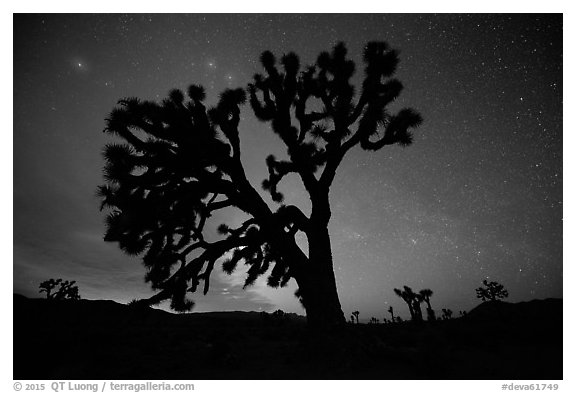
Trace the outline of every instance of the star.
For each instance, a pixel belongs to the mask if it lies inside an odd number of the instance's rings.
[[[76,58],[72,60],[72,66],[75,71],[79,73],[83,73],[88,71],[88,65],[85,61],[78,58]]]

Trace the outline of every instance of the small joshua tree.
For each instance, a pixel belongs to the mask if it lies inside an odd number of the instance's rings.
[[[355,311],[352,313],[352,317],[353,321],[354,319],[356,320],[356,324],[360,323],[359,322],[359,311]]]
[[[426,310],[427,312],[427,317],[428,321],[435,321],[436,319],[435,313],[433,309],[431,308],[430,299],[433,293],[433,291],[429,289],[421,289],[419,293],[423,300],[426,304],[427,306]]]
[[[127,303],[127,306],[133,309],[145,309],[149,308],[149,306],[146,302],[145,300],[134,298],[136,299],[133,299]]]
[[[393,307],[391,305],[388,310],[388,311],[391,315],[391,321],[394,322],[395,320]]]
[[[39,286],[39,293],[46,292],[46,299],[63,300],[79,300],[80,296],[78,292],[78,288],[75,284],[75,281],[64,281],[61,279],[52,279],[42,282]]]
[[[370,320],[370,323],[373,324],[379,324],[379,319],[378,319],[374,317],[373,316]]]
[[[508,292],[503,285],[496,282],[495,281],[489,282],[487,280],[483,280],[483,284],[486,288],[480,287],[476,289],[477,297],[481,299],[483,302],[488,301],[497,301],[504,298],[508,298]]]
[[[49,299],[53,297],[53,292],[54,288],[58,286],[62,280],[63,279],[56,279],[58,280],[51,279],[41,283],[39,286],[39,291],[40,293],[45,292],[46,294],[47,299]]]
[[[420,304],[423,300],[423,298],[420,294],[416,293],[408,286],[404,286],[402,290],[395,288],[394,292],[406,302],[409,308],[410,315],[412,320],[417,322],[422,321],[422,315],[421,311]]]
[[[442,311],[443,314],[442,317],[443,320],[447,320],[452,318],[452,314],[453,314],[452,310],[443,308]]]
[[[424,300],[423,296],[419,293],[415,293],[412,302],[416,321],[422,321],[423,319],[422,315],[421,304]]]

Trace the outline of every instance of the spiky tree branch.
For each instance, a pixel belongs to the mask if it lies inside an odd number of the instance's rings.
[[[314,66],[309,67],[298,76],[299,58],[292,52],[281,58],[282,72],[278,69],[274,55],[270,52],[264,52],[260,58],[267,76],[257,74],[249,88],[250,102],[257,117],[263,121],[270,121],[273,129],[287,146],[289,157],[288,161],[278,161],[272,156],[268,158],[269,178],[262,184],[275,201],[282,201],[282,196],[277,190],[277,185],[287,173],[298,173],[313,200],[316,193],[327,193],[341,160],[350,149],[358,144],[365,150],[380,150],[384,145],[399,144],[405,147],[413,142],[410,129],[419,126],[423,119],[413,109],[404,109],[394,116],[386,112],[386,106],[398,97],[402,89],[401,83],[392,77],[398,63],[398,52],[390,49],[385,42],[372,42],[367,44],[364,51],[365,75],[360,98],[354,103],[354,89],[349,80],[355,71],[353,61],[346,58],[347,52],[342,43],[336,45],[331,53],[325,52],[321,53]],[[315,99],[322,103],[321,107],[308,111],[309,103]],[[290,108],[295,107],[295,116],[298,121],[298,126],[291,124]],[[325,168],[319,176],[315,174],[321,167]]]
[[[233,253],[235,259],[225,262],[225,267],[232,272],[233,263],[243,259],[250,267],[246,285],[250,285],[260,274],[264,274],[271,264],[275,265],[269,280],[272,284],[285,285],[291,276],[290,268],[282,256],[287,253],[274,252],[270,241],[261,233],[277,233],[278,242],[283,242],[282,236],[290,236],[291,227],[304,228],[302,214],[296,207],[285,208],[273,213],[247,180],[241,163],[238,130],[240,106],[246,99],[241,89],[224,91],[216,108],[205,110],[203,89],[197,86],[190,86],[187,101],[181,91],[172,90],[168,99],[159,104],[135,99],[121,100],[108,119],[105,131],[121,137],[127,143],[106,145],[103,153],[106,163],[104,173],[107,184],[98,188],[98,195],[102,201],[101,207],[109,209],[105,241],[117,242],[126,253],[133,255],[143,255],[143,262],[147,268],[146,281],[161,292],[147,300],[149,304],[169,298],[173,309],[180,311],[191,309],[193,303],[185,298],[186,292],[195,291],[200,281],[204,281],[204,292],[208,292],[210,276],[215,263],[228,253]],[[253,217],[236,230],[222,230],[225,240],[210,243],[205,240],[203,233],[207,221],[213,212],[230,207],[238,208]],[[296,266],[303,254],[293,258]],[[147,139],[137,136],[144,133]]]

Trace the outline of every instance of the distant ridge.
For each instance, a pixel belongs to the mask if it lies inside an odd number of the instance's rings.
[[[122,304],[112,300],[91,300],[83,299],[76,301],[49,301],[39,298],[28,298],[19,294],[14,294],[14,313],[23,323],[37,323],[48,320],[53,321],[65,321],[68,325],[77,323],[81,324],[88,323],[95,325],[126,324],[134,323],[139,324],[161,325],[210,324],[220,322],[239,324],[261,324],[263,320],[274,319],[271,313],[252,311],[227,311],[205,312],[194,312],[182,314],[175,314],[160,309]],[[306,323],[306,317],[293,313],[285,313],[282,320],[298,323]]]
[[[468,313],[467,318],[476,321],[501,320],[510,321],[514,320],[521,321],[541,321],[562,320],[563,300],[555,298],[549,298],[547,299],[537,299],[524,302],[512,303],[501,301],[494,301],[484,302],[473,309]]]

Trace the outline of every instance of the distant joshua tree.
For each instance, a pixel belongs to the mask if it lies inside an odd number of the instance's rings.
[[[359,311],[354,311],[352,314],[352,320],[356,319],[356,324],[360,323],[359,322]]]
[[[75,285],[76,281],[64,281],[61,279],[51,279],[41,283],[39,286],[39,293],[46,292],[46,299],[61,300],[79,300],[80,296],[78,292],[78,287]]]
[[[426,309],[427,313],[427,317],[428,321],[435,321],[436,319],[435,313],[433,309],[432,310],[430,302],[430,298],[433,294],[433,291],[429,289],[421,289],[419,293],[425,303],[426,303],[427,307]]]
[[[445,320],[452,319],[453,312],[451,311],[453,310],[443,308],[442,311],[442,319]]]
[[[370,323],[373,324],[379,324],[380,321],[378,321],[380,320],[374,317],[373,316],[370,320]]]
[[[137,299],[135,298],[128,302],[127,305],[130,308],[136,310],[145,310],[150,308],[146,301],[144,301],[141,299]]]
[[[408,306],[411,319],[414,319],[414,312],[412,302],[413,291],[408,287],[404,285],[404,290],[398,289],[399,288],[394,288],[394,292],[406,302]]]
[[[424,299],[423,298],[419,293],[415,293],[414,295],[413,304],[414,311],[416,319],[416,321],[421,321],[423,320],[421,308],[421,303],[422,303]]]
[[[423,300],[423,297],[416,293],[408,286],[403,286],[404,290],[396,289],[395,287],[394,292],[406,302],[409,308],[410,315],[412,320],[417,322],[422,321],[422,315],[421,311],[420,304]]]
[[[480,287],[476,289],[477,297],[481,299],[483,302],[488,301],[499,301],[500,299],[507,298],[509,294],[502,284],[500,284],[494,281],[490,282],[483,280],[484,287],[486,288]]]
[[[391,321],[394,322],[395,320],[393,307],[391,305],[388,310],[388,311],[391,315]]]

